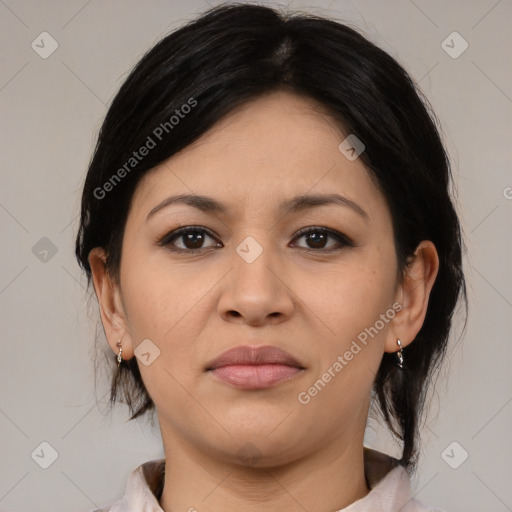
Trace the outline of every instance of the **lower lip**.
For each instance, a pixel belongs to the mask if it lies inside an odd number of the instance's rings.
[[[211,373],[221,380],[243,389],[264,389],[291,378],[302,372],[302,369],[280,364],[262,364],[260,365],[230,365],[210,370]]]

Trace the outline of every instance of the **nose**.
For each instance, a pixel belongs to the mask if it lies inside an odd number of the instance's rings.
[[[285,262],[280,262],[278,256],[269,249],[265,249],[250,236],[245,243],[241,243],[233,253],[231,270],[223,281],[221,295],[218,306],[219,313],[225,321],[244,323],[256,326],[268,323],[274,325],[290,318],[294,309],[294,295],[289,285],[290,278],[285,266]]]

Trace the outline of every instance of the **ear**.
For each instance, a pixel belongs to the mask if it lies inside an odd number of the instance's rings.
[[[95,292],[99,303],[101,319],[107,340],[114,353],[119,354],[119,349],[116,345],[118,341],[122,340],[122,359],[130,359],[134,354],[133,344],[129,332],[121,297],[119,285],[112,282],[106,268],[106,253],[102,247],[95,247],[89,253],[88,259],[92,273]]]
[[[389,331],[390,335],[385,344],[385,352],[396,352],[400,349],[397,344],[397,338],[401,340],[402,349],[413,341],[422,327],[426,314],[430,294],[439,270],[439,257],[434,244],[428,240],[424,240],[417,247],[406,268],[402,282],[397,291],[395,299],[403,307],[392,320],[392,327]]]

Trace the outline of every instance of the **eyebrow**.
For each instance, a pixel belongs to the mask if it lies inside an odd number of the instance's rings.
[[[365,222],[369,220],[368,214],[358,204],[347,198],[338,194],[311,194],[309,195],[299,195],[292,198],[281,203],[280,210],[295,213],[316,207],[328,205],[337,205],[350,208],[364,218]],[[175,204],[184,204],[200,210],[206,213],[212,213],[229,215],[232,211],[228,206],[211,197],[202,195],[192,194],[181,194],[167,197],[147,214],[146,222],[157,213],[163,209]]]

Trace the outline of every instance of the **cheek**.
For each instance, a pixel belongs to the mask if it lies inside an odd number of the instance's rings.
[[[208,318],[206,309],[208,302],[207,292],[214,286],[216,280],[205,275],[200,275],[190,268],[170,263],[163,253],[157,256],[149,255],[142,259],[138,258],[136,252],[126,251],[130,256],[125,260],[121,278],[123,294],[123,301],[130,331],[135,348],[145,339],[150,339],[160,350],[159,362],[169,369],[189,367],[191,359],[196,362],[195,345],[190,341],[198,338]]]
[[[123,291],[126,314],[135,345],[139,342],[139,338],[160,338],[164,332],[172,327],[175,307],[172,291],[166,285],[166,280],[156,276],[144,270],[140,271],[134,269],[130,277],[123,282]]]
[[[340,265],[338,269],[324,274],[316,275],[314,280],[309,280],[305,286],[303,292],[306,301],[313,311],[318,312],[327,333],[344,339],[355,336],[358,332],[371,325],[392,305],[394,294],[394,274],[395,270],[392,264],[392,258],[387,257],[388,263],[385,258],[369,255],[372,257],[356,257],[350,262],[345,265]]]
[[[317,337],[317,357],[308,386],[302,390],[302,399],[312,401],[308,406],[321,418],[336,425],[346,420],[347,411],[354,415],[364,413],[372,386],[382,358],[384,342],[389,323],[394,316],[392,305],[392,281],[381,274],[376,273],[371,279],[368,271],[360,273],[347,273],[341,283],[330,285],[324,301],[321,317],[324,322],[319,323],[324,334]]]
[[[173,321],[179,313],[178,309],[188,291],[193,289],[190,283],[184,288],[179,268],[174,268],[166,258],[165,251],[150,246],[150,240],[139,244],[135,242],[133,234],[127,229],[121,269],[121,280],[126,312],[131,329],[139,335],[149,337],[150,334],[158,338],[173,326]]]
[[[322,321],[317,323],[322,334],[318,336],[318,365],[315,372],[319,378],[328,370],[336,376],[328,386],[330,391],[323,396],[327,400],[346,390],[348,386],[353,388],[353,396],[343,398],[349,401],[354,400],[354,404],[368,393],[381,361],[386,335],[395,312],[392,308],[395,291],[395,258],[392,246],[386,250],[373,250],[363,251],[344,265],[340,265],[336,271],[322,277],[316,284],[322,283],[323,292],[319,294],[319,287],[308,283],[309,289],[305,292],[311,297],[316,297],[317,302],[310,307]]]

